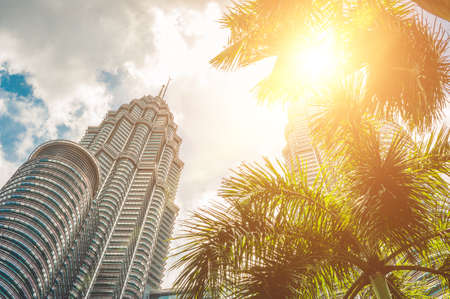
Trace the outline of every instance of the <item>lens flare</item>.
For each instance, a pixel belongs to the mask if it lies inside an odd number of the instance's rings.
[[[331,83],[337,77],[340,63],[342,62],[342,56],[338,47],[338,41],[333,30],[326,30],[328,31],[317,32],[310,35],[310,36],[297,41],[290,46],[289,53],[291,62],[288,70],[287,75],[292,76],[289,80],[294,80],[300,84],[306,89],[310,88],[314,89]]]

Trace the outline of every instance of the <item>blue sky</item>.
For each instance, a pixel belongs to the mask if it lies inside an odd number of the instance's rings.
[[[4,156],[6,160],[15,163],[22,162],[24,158],[18,154],[18,149],[21,145],[21,141],[27,130],[27,126],[21,119],[16,117],[19,113],[21,109],[26,109],[41,108],[44,113],[40,115],[44,120],[48,115],[48,110],[44,102],[40,99],[34,96],[33,92],[33,88],[27,81],[27,75],[20,73],[16,74],[8,72],[8,68],[0,69],[0,93],[2,101],[2,106],[4,107],[0,113],[0,143],[4,152]],[[41,136],[32,133],[33,144],[38,144],[43,142],[47,139],[45,135]],[[65,131],[61,129],[61,137]]]

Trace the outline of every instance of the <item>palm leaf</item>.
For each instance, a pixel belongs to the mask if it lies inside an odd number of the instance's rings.
[[[430,26],[424,18],[414,17],[403,19],[392,15],[391,10],[385,10],[381,5],[375,22],[359,27],[360,32],[353,34],[349,44],[353,49],[353,63],[360,61],[367,73],[367,95],[372,111],[381,113],[390,119],[394,115],[399,115],[412,127],[427,128],[442,117],[442,112],[447,102],[446,94],[449,89],[449,64],[446,52],[448,45],[448,36],[443,28],[439,26]]]
[[[228,296],[243,298],[258,296],[267,298],[277,293],[286,294],[287,298],[300,294],[315,294],[319,291],[333,295],[337,286],[346,287],[354,275],[349,259],[360,263],[356,256],[349,255],[347,248],[338,254],[329,248],[342,248],[346,246],[342,239],[352,237],[345,230],[346,225],[344,219],[338,219],[339,208],[334,204],[332,194],[327,194],[321,183],[316,189],[308,187],[300,176],[306,176],[303,172],[293,175],[280,163],[276,165],[266,159],[264,167],[258,164],[245,164],[234,172],[233,176],[224,180],[219,193],[225,200],[227,205],[194,213],[192,218],[184,223],[185,233],[179,236],[185,243],[178,248],[176,255],[181,257],[173,267],[184,267],[175,284],[178,289],[185,291],[186,297],[197,296],[209,292],[213,297]],[[329,210],[333,210],[333,216],[326,215]]]

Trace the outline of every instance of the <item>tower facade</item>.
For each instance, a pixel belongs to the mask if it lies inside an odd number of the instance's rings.
[[[305,105],[299,104],[290,104],[288,116],[288,123],[285,130],[286,145],[283,151],[283,156],[288,166],[293,171],[297,172],[300,165],[306,170],[307,178],[307,183],[311,186],[320,170],[320,164],[321,162],[319,153],[313,145],[308,124],[309,119],[309,115],[311,108]]]
[[[161,282],[173,224],[178,211],[174,201],[179,178],[183,163],[177,158],[181,139],[176,133],[177,127],[166,103],[159,97],[147,96],[122,106],[117,111],[109,112],[99,127],[89,127],[79,144],[68,141],[51,141],[37,148],[0,191],[0,297],[13,298],[141,298],[146,284],[157,289]]]
[[[61,282],[68,282],[74,279],[76,271],[81,265],[81,258],[85,256],[90,242],[94,235],[95,225],[95,202],[94,197],[100,182],[99,168],[95,159],[89,152],[76,143],[58,140],[46,143],[37,148],[0,191],[0,297],[5,298],[44,298],[48,296],[52,287],[59,287]]]
[[[159,287],[164,269],[164,263],[174,220],[178,210],[174,203],[179,178],[183,163],[177,158],[181,139],[176,133],[177,127],[166,103],[159,97],[144,97],[122,106],[116,111],[108,113],[99,127],[89,127],[80,144],[94,155],[99,162],[102,184],[96,198],[98,205],[98,227],[80,271],[69,293],[70,297],[109,298],[141,298],[147,280],[155,287]]]

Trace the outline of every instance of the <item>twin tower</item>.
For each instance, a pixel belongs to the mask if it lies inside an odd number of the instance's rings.
[[[181,139],[176,133],[177,128],[166,103],[159,97],[146,96],[107,114],[100,126],[88,128],[80,143],[62,140],[50,141],[39,146],[0,191],[0,298],[141,298],[145,288],[158,288],[161,282],[168,248],[168,243],[178,209],[173,203],[183,163],[177,158]]]

